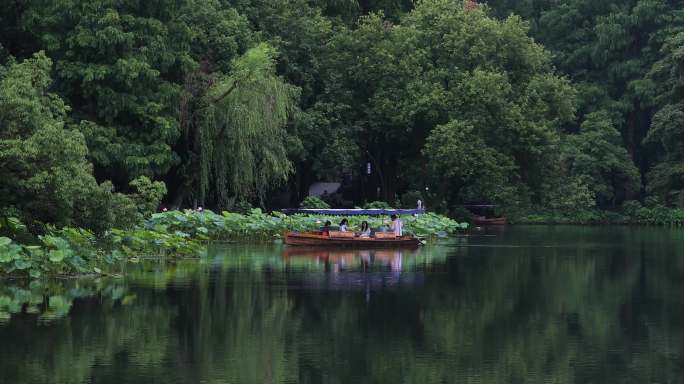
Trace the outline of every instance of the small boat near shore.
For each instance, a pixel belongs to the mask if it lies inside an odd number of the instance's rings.
[[[507,224],[507,217],[497,214],[496,210],[497,206],[484,204],[485,205],[463,205],[461,206],[471,212],[471,220],[474,225],[479,226],[501,226]]]
[[[413,236],[408,236],[396,237],[390,233],[376,233],[376,237],[355,237],[352,232],[341,232],[331,231],[327,234],[320,232],[286,232],[283,236],[283,240],[286,245],[295,246],[324,246],[347,247],[378,248],[387,247],[418,247],[422,241],[418,238]]]
[[[473,216],[472,221],[474,225],[482,226],[493,225],[506,225],[507,221],[506,217],[502,217],[488,218],[484,216]]]

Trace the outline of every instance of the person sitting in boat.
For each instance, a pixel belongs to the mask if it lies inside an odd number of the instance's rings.
[[[396,237],[402,237],[403,224],[396,214],[392,214],[394,215],[391,215],[391,223],[390,227],[394,233]]]
[[[359,233],[358,234],[359,237],[364,238],[369,238],[371,235],[371,231],[369,225],[367,221],[363,221],[361,225],[361,228]]]
[[[342,232],[347,232],[348,222],[348,221],[345,217],[339,224],[339,230]]]
[[[321,234],[325,236],[328,236],[331,229],[331,223],[328,219],[328,221],[326,221],[324,225],[321,229]]]

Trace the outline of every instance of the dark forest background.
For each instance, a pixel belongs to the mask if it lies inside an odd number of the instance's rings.
[[[0,11],[0,205],[4,213],[61,225],[115,225],[118,213],[152,195],[163,195],[168,207],[206,206],[225,210],[250,205],[274,208],[297,205],[306,197],[309,185],[316,181],[343,181],[342,192],[328,197],[335,206],[353,206],[380,199],[394,205],[422,198],[430,208],[451,213],[463,204],[492,203],[511,216],[540,210],[568,213],[589,209],[614,210],[642,205],[674,208],[684,206],[684,3],[676,0],[493,0],[486,2],[451,0],[4,0]]]

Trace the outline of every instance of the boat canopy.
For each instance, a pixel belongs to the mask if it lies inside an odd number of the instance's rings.
[[[371,216],[394,215],[392,214],[401,215],[418,215],[426,213],[425,209],[300,209],[290,208],[288,209],[283,209],[282,212],[288,215],[297,214],[313,214],[339,216],[353,216],[366,215]]]

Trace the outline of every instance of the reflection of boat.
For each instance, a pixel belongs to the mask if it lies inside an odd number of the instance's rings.
[[[392,249],[359,249],[307,246],[299,246],[295,247],[284,247],[282,253],[284,259],[287,264],[297,259],[303,260],[310,259],[324,266],[326,274],[307,274],[303,276],[303,284],[309,288],[326,289],[366,289],[368,301],[370,290],[381,289],[403,286],[415,286],[423,283],[422,274],[406,268],[405,261],[413,259],[420,252],[419,248],[405,249],[396,247]]]
[[[350,265],[359,259],[359,251],[347,249],[336,249],[328,247],[323,248],[316,247],[298,246],[300,247],[284,247],[282,255],[284,259],[297,258],[309,258],[318,259],[334,263],[339,263],[343,262]]]
[[[385,261],[390,262],[394,259],[404,256],[414,256],[418,253],[417,249],[408,250],[392,249],[394,250],[372,249],[350,249],[326,247],[306,246],[299,246],[297,247],[285,247],[282,254],[285,259],[304,257],[326,260],[333,262],[359,260],[370,260],[371,258],[378,261]]]
[[[348,247],[366,248],[399,247],[416,247],[420,244],[420,240],[416,237],[410,236],[395,237],[388,234],[377,233],[375,237],[368,238],[356,237],[350,232],[331,232],[328,236],[317,232],[286,232],[283,238],[285,244],[297,246],[325,246]]]

